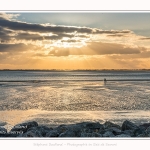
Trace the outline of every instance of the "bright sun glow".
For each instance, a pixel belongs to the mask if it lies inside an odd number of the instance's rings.
[[[71,69],[149,69],[150,67],[149,59],[150,55],[150,32],[149,27],[150,21],[150,17],[149,13],[133,15],[132,13],[128,14],[125,13],[121,14],[115,14],[95,13],[91,15],[75,14],[64,14],[57,15],[54,13],[50,13],[48,18],[44,13],[39,15],[35,14],[30,21],[30,17],[34,14],[24,14],[6,13],[2,13],[0,13],[0,69]],[[139,20],[135,19],[135,15],[140,18]],[[73,20],[70,22],[67,20]],[[121,22],[127,22],[125,24]]]

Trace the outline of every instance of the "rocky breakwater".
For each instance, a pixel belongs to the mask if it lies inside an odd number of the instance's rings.
[[[40,137],[40,138],[44,137],[53,138],[58,137],[56,138],[71,137],[81,137],[85,138],[89,137],[96,137],[103,138],[107,137],[114,138],[118,138],[129,137],[127,138],[136,137],[150,137],[150,123],[148,123],[142,124],[138,126],[135,124],[127,120],[122,123],[122,126],[120,126],[111,122],[107,121],[103,124],[101,124],[98,122],[84,122],[75,124],[65,125],[61,125],[54,128],[50,128],[45,126],[38,125],[38,123],[34,121],[15,125],[8,133],[5,128],[1,127],[0,128],[0,137],[19,137],[17,138],[25,137],[29,138],[36,137]]]

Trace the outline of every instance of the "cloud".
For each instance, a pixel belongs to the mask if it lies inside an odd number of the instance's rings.
[[[0,52],[4,52],[15,51],[21,51],[25,49],[26,45],[24,44],[0,44]]]
[[[56,39],[60,39],[58,37],[54,35],[55,36],[41,36],[40,34],[36,34],[22,33],[18,33],[18,35],[14,37],[15,39],[20,40],[18,39],[23,40],[34,40],[32,41],[39,40],[43,40],[48,39],[46,40],[52,39],[50,40]]]
[[[21,15],[19,14],[9,14],[11,13],[8,14],[4,13],[0,13],[0,19],[13,20],[14,20],[19,16]]]
[[[0,63],[1,61],[0,67],[5,68],[13,66],[15,68],[41,68],[61,68],[65,68],[70,65],[71,69],[74,63],[77,68],[88,68],[88,65],[94,66],[96,68],[132,68],[137,67],[142,68],[146,64],[149,68],[148,61],[150,57],[150,49],[149,43],[150,37],[141,36],[134,33],[140,33],[134,28],[134,32],[130,30],[123,30],[124,29],[131,29],[130,26],[118,26],[111,28],[112,26],[107,23],[105,27],[99,21],[99,25],[105,29],[118,29],[118,28],[122,30],[106,30],[99,29],[97,24],[93,25],[97,28],[91,28],[92,25],[89,19],[89,27],[85,26],[69,26],[70,22],[68,18],[68,25],[64,24],[58,25],[50,24],[30,23],[21,21],[17,21],[18,14],[10,14],[0,13]],[[85,23],[83,19],[80,21]],[[38,22],[39,16],[36,19]],[[6,65],[2,66],[2,63]],[[144,31],[149,31],[145,29]],[[51,18],[46,19],[50,20]],[[65,18],[61,18],[62,20]]]
[[[36,48],[36,46],[30,44],[28,45],[22,44],[24,43],[20,43],[18,44],[0,44],[0,52],[15,52],[13,53],[17,52],[21,52],[31,50],[35,50]]]
[[[147,50],[143,51],[140,52],[142,53],[137,53],[128,55],[124,54],[117,56],[119,55],[110,55],[109,57],[113,59],[125,59],[126,60],[131,59],[135,59],[146,58],[150,58],[150,49],[149,51]]]
[[[66,37],[71,38],[75,36],[73,35],[65,34],[61,34],[55,35],[45,36],[38,34],[24,33],[19,33],[15,36],[12,37],[18,40],[20,39],[21,40],[34,40],[32,41],[39,40],[58,40],[64,38],[62,37]]]
[[[7,41],[9,41],[11,37],[8,35],[11,34],[13,33],[13,31],[7,30],[1,27],[0,28],[0,43]]]
[[[120,37],[132,33],[132,31],[128,30],[103,30],[95,28],[85,27],[70,26],[62,25],[40,24],[29,23],[20,21],[12,20],[13,18],[17,17],[17,15],[5,14],[0,14],[0,43],[3,44],[7,44],[5,45],[1,45],[2,49],[0,51],[6,51],[6,50],[10,51],[13,49],[15,50],[20,48],[21,49],[27,49],[28,51],[29,47],[27,46],[22,48],[22,43],[36,45],[34,46],[39,45],[44,47],[48,47],[56,45],[60,47],[62,46],[62,51],[55,47],[56,51],[50,52],[50,55],[62,56],[65,55],[65,56],[70,55],[100,55],[113,53],[112,44],[110,50],[104,48],[110,46],[109,44],[105,45],[101,43],[100,42],[98,46],[97,43],[93,44],[89,43],[85,43],[88,41],[92,41],[91,42],[95,40],[98,41],[101,35],[105,34],[112,37]],[[119,48],[115,47],[115,52],[120,53],[126,53],[127,49],[120,47],[121,51],[116,49],[118,49]],[[69,50],[67,48],[63,48],[63,46],[67,44],[67,45],[71,47],[72,46]],[[136,51],[137,53],[138,49],[132,49],[131,53]],[[73,46],[79,47],[83,46],[83,47],[79,49],[78,48],[74,48]],[[12,48],[9,47],[12,46]],[[99,49],[96,48],[99,47]],[[111,51],[112,48],[112,53]]]
[[[94,33],[99,34],[126,34],[133,33],[129,30],[102,30],[96,29],[96,32]]]
[[[4,18],[0,18],[0,25],[1,27],[5,27],[13,30],[18,30],[29,31],[33,32],[48,33],[50,32],[55,33],[70,33],[74,32],[85,33],[92,33],[93,30],[90,28],[83,27],[63,26],[62,26],[46,25],[48,26],[40,24],[34,24],[23,22],[13,21],[7,20]]]
[[[140,40],[150,40],[150,37],[143,37],[145,38],[140,38]]]
[[[94,42],[91,42],[86,45],[88,46],[85,46],[78,48],[75,47],[61,48],[54,47],[49,53],[49,55],[54,56],[60,56],[77,55],[102,55],[119,54],[137,54],[141,53],[141,52],[144,48],[139,47],[135,48],[130,46],[126,46],[121,44],[111,43]]]
[[[61,42],[66,42],[69,43],[67,42],[72,43],[77,42],[81,42],[81,40],[78,40],[70,39],[68,40],[61,40]]]
[[[59,40],[65,37],[70,38],[76,37],[74,35],[64,34],[52,35],[48,36],[44,35],[36,34],[31,33],[33,34],[27,32],[25,33],[26,32],[22,33],[17,33],[15,34],[14,32],[7,30],[4,29],[0,27],[0,43],[6,43],[11,42],[12,39],[19,40],[17,41],[22,40],[26,40],[26,41],[30,40],[35,41],[40,40],[38,41],[47,40]],[[9,35],[9,34],[13,34],[14,35]]]
[[[21,30],[24,31],[36,32],[43,33],[49,33],[49,32],[57,34],[62,33],[71,33],[75,32],[83,34],[83,33],[90,34],[116,34],[120,33],[125,34],[131,33],[131,31],[129,30],[120,30],[122,31],[116,30],[102,30],[94,28],[84,27],[71,26],[57,25],[50,25],[36,24],[24,22],[14,21],[15,20],[5,19],[7,18],[2,16],[6,16],[6,14],[0,16],[0,26],[3,27],[17,31]]]
[[[130,46],[127,46],[122,44],[110,43],[94,42],[90,43],[89,43],[88,47],[93,50],[97,52],[97,54],[130,54],[141,53],[139,52],[143,49],[138,47],[136,48]]]
[[[114,34],[110,35],[106,35],[109,37],[124,37],[126,35],[118,34]]]

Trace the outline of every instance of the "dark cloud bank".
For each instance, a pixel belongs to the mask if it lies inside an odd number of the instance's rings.
[[[46,25],[38,24],[34,24],[23,22],[16,21],[4,18],[2,13],[1,15],[0,13],[0,52],[18,51],[22,51],[26,49],[30,49],[33,47],[30,45],[26,45],[23,43],[16,43],[18,44],[13,43],[9,43],[12,39],[19,40],[25,40],[29,41],[30,40],[34,41],[38,40],[40,41],[45,40],[61,40],[62,43],[63,42],[80,42],[80,40],[75,40],[71,38],[75,37],[86,38],[91,34],[95,35],[96,34],[105,34],[109,36],[116,37],[120,37],[130,33],[132,32],[128,30],[120,30],[122,31],[116,30],[102,30],[94,28],[85,27],[63,26]],[[52,49],[49,53],[50,56],[59,56],[78,55],[95,55],[116,54],[136,54],[140,53],[141,49],[141,48],[124,47],[124,45],[120,44],[110,43],[94,42],[90,42],[86,44],[88,45],[81,48],[77,48],[73,47],[69,48],[56,48],[55,46],[53,51]],[[53,34],[49,36],[45,36],[39,35],[42,33],[49,33]],[[70,38],[66,41],[61,39],[64,37]]]

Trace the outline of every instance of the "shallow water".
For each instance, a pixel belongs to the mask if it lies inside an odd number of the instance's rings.
[[[121,72],[109,71],[98,71],[70,72],[26,71],[0,71],[0,125],[5,125],[8,129],[17,123],[20,123],[26,120],[34,120],[41,124],[53,125],[70,123],[74,123],[82,121],[98,121],[103,122],[108,119],[112,121],[120,124],[124,119],[129,119],[137,123],[144,122],[149,122],[150,118],[150,80],[150,71],[136,71]],[[103,81],[103,78],[107,78],[106,85]]]
[[[0,91],[0,110],[22,110],[35,109],[53,111],[109,111],[116,110],[114,111],[121,110],[150,110],[150,81],[110,81],[105,84],[101,81],[77,81],[79,82],[73,81],[49,81],[47,82],[39,82],[35,83],[31,82],[1,82]]]

